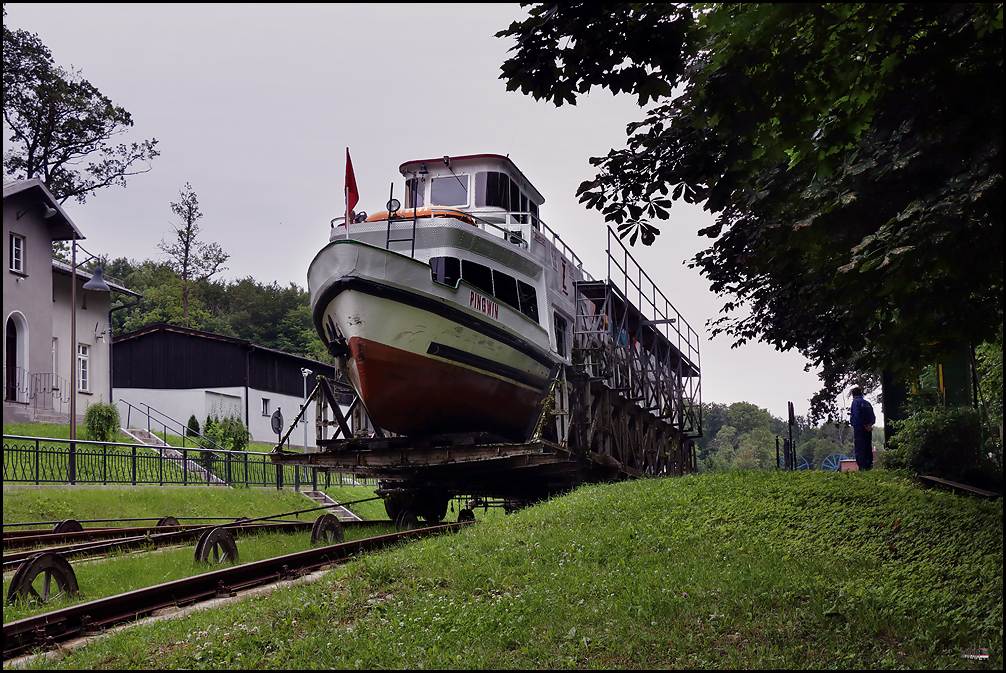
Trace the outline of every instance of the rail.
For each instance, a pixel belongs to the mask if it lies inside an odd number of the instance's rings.
[[[75,440],[72,447],[69,440],[13,435],[4,435],[3,440],[3,480],[5,484],[24,484],[165,485],[202,485],[264,487],[281,489],[288,485],[298,491],[301,486],[311,486],[312,490],[322,490],[345,484],[376,486],[376,480],[357,478],[318,469],[276,465],[266,453],[193,448],[166,447],[177,455],[164,454],[147,445]],[[198,472],[186,469],[194,464],[200,466]]]
[[[177,436],[181,437],[183,448],[187,437],[196,437],[213,446],[215,450],[225,451],[225,449],[214,441],[198,432],[191,430],[185,425],[145,403],[141,402],[140,406],[148,408],[145,412],[141,409],[133,405],[121,397],[117,401],[127,406],[127,418],[125,428],[131,427],[131,413],[134,408],[147,419],[146,428],[147,432],[153,434],[151,430],[151,413],[156,414],[166,420],[156,420],[155,423],[161,424],[163,435],[162,439],[167,443],[168,420],[173,424],[172,430],[178,429]],[[193,440],[194,445],[206,449],[210,447]]]
[[[413,257],[414,255],[414,231],[412,238],[392,239],[390,231],[391,222],[409,223],[412,227],[415,220],[444,216],[462,217],[471,220],[475,226],[508,242],[526,248],[536,234],[545,237],[583,274],[586,279],[593,280],[592,276],[584,269],[582,261],[576,254],[561,238],[538,214],[528,211],[500,211],[498,215],[503,219],[503,223],[494,222],[487,218],[486,213],[478,214],[458,208],[442,207],[419,208],[423,214],[401,215],[395,218],[388,218],[386,213],[378,213],[368,218],[365,223],[374,223],[387,220],[388,231],[386,237],[386,246],[390,247],[391,242],[413,241]],[[350,239],[350,233],[347,227],[342,237]]]
[[[53,373],[43,373],[33,374],[29,371],[21,367],[8,368],[4,366],[4,399],[11,402],[30,405],[34,410],[52,411],[63,413],[65,405],[69,404],[70,396],[70,385],[67,380]]]
[[[364,552],[382,549],[408,539],[417,539],[442,533],[457,531],[471,523],[453,523],[341,543],[239,565],[80,604],[4,624],[4,661],[36,648],[49,647],[66,640],[95,633],[119,623],[131,621],[165,607],[184,605],[217,597],[234,595],[236,591],[295,577],[303,573],[344,561]]]

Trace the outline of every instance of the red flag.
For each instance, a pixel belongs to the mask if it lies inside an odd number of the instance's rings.
[[[348,224],[354,215],[353,209],[359,200],[359,194],[348,148],[347,146],[346,157],[346,180],[345,184],[346,200],[346,226],[348,230]]]

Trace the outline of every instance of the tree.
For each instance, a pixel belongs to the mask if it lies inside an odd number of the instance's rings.
[[[10,31],[5,23],[3,30],[3,113],[5,126],[10,132],[3,158],[4,176],[20,179],[39,178],[61,203],[73,197],[81,204],[98,189],[114,185],[125,186],[127,177],[149,171],[151,162],[158,155],[156,139],[134,143],[113,145],[110,141],[134,125],[131,116],[124,108],[117,106],[84,78],[79,70],[66,70],[55,65],[49,50],[36,35],[22,30]]]
[[[582,202],[603,212],[623,236],[651,245],[675,200],[700,204],[717,217],[714,224],[700,232],[714,241],[691,261],[726,301],[712,332],[730,334],[738,344],[761,339],[782,351],[796,349],[820,369],[823,387],[812,402],[812,416],[840,417],[837,394],[855,377],[885,369],[897,374],[946,350],[992,340],[1002,321],[1002,6],[961,4],[831,4],[718,4],[694,11],[685,6],[581,5],[534,6],[529,17],[496,35],[518,39],[513,56],[501,66],[508,87],[561,104],[596,86],[637,95],[641,105],[654,100],[643,121],[629,124],[627,147],[591,161],[599,173],[577,190]]]
[[[172,244],[168,244],[162,240],[158,247],[169,256],[169,265],[181,280],[182,319],[184,327],[189,327],[189,300],[193,285],[196,281],[205,281],[215,274],[225,269],[224,263],[230,256],[221,249],[218,243],[209,243],[198,240],[199,229],[198,220],[202,218],[202,214],[199,210],[197,197],[190,184],[186,183],[185,187],[180,191],[181,201],[171,204],[171,209],[181,220],[181,225],[173,226],[177,240]]]

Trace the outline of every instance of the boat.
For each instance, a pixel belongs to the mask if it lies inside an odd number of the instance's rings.
[[[544,198],[509,158],[492,153],[407,161],[399,169],[405,181],[404,204],[394,198],[394,186],[385,212],[349,214],[340,225],[333,221],[329,243],[314,257],[307,274],[314,326],[360,398],[372,423],[385,431],[410,437],[426,437],[449,433],[489,433],[509,441],[526,441],[531,435],[550,382],[563,364],[569,364],[576,307],[574,283],[591,279],[574,253],[539,217]]]

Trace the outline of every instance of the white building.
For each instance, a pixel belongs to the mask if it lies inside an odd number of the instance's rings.
[[[110,355],[110,323],[111,293],[83,289],[92,274],[78,268],[76,274],[76,307],[71,311],[72,265],[53,259],[53,241],[78,241],[84,237],[40,179],[4,181],[3,186],[3,253],[5,268],[3,280],[4,347],[4,422],[68,421],[72,383],[76,372],[76,409],[79,422],[90,402],[111,401]],[[139,296],[118,283],[105,280],[112,291]],[[76,343],[71,343],[72,319],[76,315]],[[78,248],[78,264],[89,257]]]

